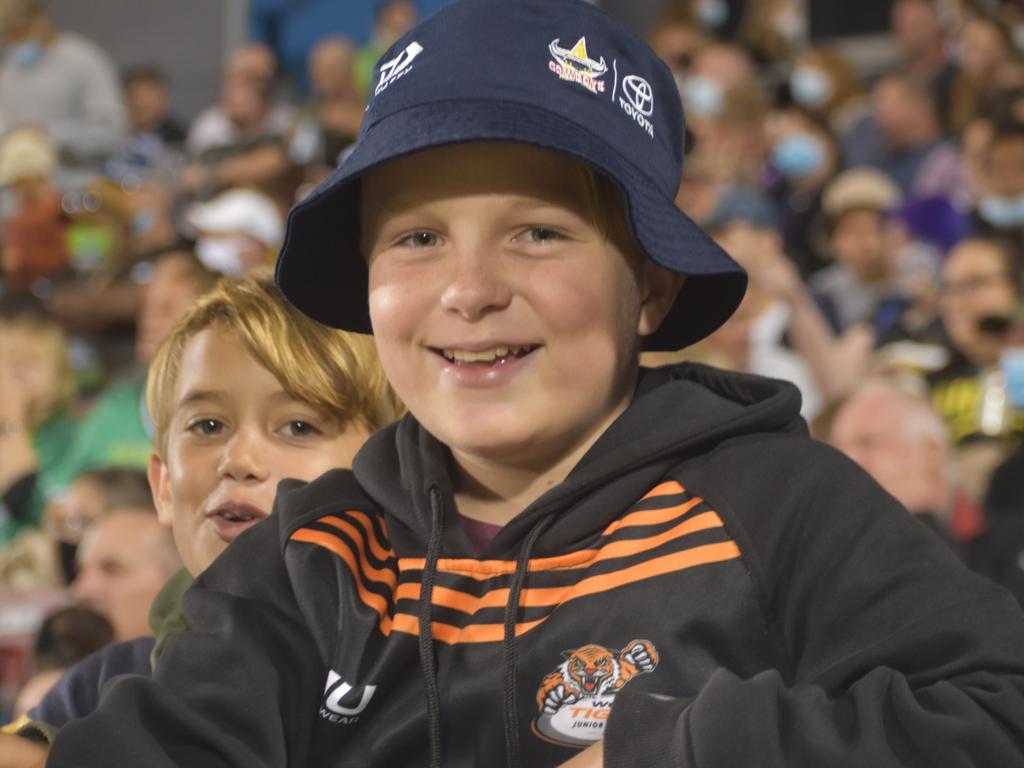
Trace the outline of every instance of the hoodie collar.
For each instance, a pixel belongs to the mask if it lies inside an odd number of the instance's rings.
[[[571,550],[600,530],[660,481],[674,465],[707,452],[734,436],[762,432],[807,431],[799,416],[800,394],[792,384],[750,375],[725,372],[701,364],[687,363],[656,369],[642,369],[633,402],[601,436],[562,482],[545,493],[508,523],[483,554],[492,557],[515,556],[528,532],[545,516],[559,514],[558,525],[548,527],[535,546],[535,555],[544,556]],[[447,510],[455,510],[448,449],[409,414],[403,420],[375,434],[357,456],[353,468],[360,485],[387,513],[395,551],[422,553],[431,530],[430,488],[435,488]],[[472,551],[455,514],[448,515],[443,538],[445,552],[470,556]]]

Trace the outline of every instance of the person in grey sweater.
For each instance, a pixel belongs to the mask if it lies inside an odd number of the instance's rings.
[[[58,30],[46,9],[44,0],[0,0],[0,33],[6,52],[0,64],[0,118],[4,131],[28,123],[45,129],[58,147],[62,168],[72,170],[96,168],[123,140],[125,132],[125,116],[116,70],[108,55],[92,42],[78,35]]]

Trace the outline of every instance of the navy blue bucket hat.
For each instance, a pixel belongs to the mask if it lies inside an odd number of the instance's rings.
[[[684,119],[674,77],[648,46],[600,10],[580,0],[457,0],[427,19],[394,45],[380,61],[357,145],[336,171],[291,212],[276,270],[276,282],[287,299],[307,315],[326,325],[357,332],[372,333],[368,310],[368,269],[360,251],[359,180],[364,173],[393,159],[428,148],[474,141],[518,142],[571,155],[612,180],[622,190],[635,242],[646,256],[667,269],[687,275],[683,288],[661,327],[644,341],[645,350],[674,350],[690,345],[714,331],[735,311],[746,289],[746,273],[675,204],[683,163]]]

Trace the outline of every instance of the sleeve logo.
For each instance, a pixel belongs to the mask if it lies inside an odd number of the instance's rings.
[[[647,640],[633,640],[620,651],[593,644],[562,652],[563,662],[552,672],[545,676],[537,693],[538,715],[532,726],[535,734],[548,741],[565,746],[587,746],[602,739],[605,726],[616,694],[634,677],[654,671],[658,664],[659,656],[653,644]]]

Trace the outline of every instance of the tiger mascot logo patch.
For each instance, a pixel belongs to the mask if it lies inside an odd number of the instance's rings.
[[[654,646],[649,640],[632,640],[620,651],[593,644],[562,652],[563,662],[552,672],[545,676],[537,694],[539,714],[533,724],[533,730],[541,738],[563,746],[587,746],[601,739],[614,697],[630,680],[639,675],[651,672],[657,667],[659,656]]]

